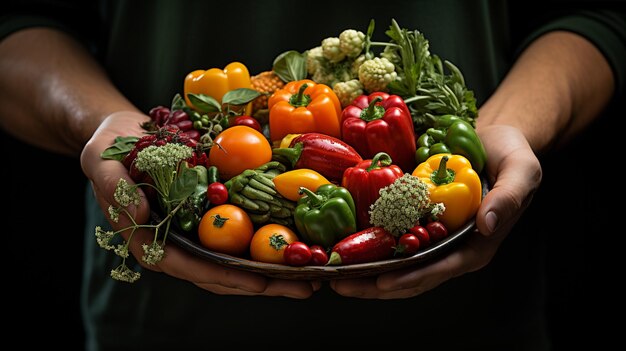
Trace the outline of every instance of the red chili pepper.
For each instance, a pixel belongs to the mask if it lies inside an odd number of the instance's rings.
[[[291,142],[289,148],[277,148],[273,149],[273,154],[285,157],[291,164],[294,169],[300,169],[305,168],[315,170],[329,180],[339,183],[342,179],[344,171],[348,168],[353,166],[364,160],[354,148],[337,138],[327,135],[319,133],[305,133],[294,138]]]
[[[415,153],[416,149],[416,141],[412,117],[404,101],[400,96],[380,92],[376,92],[367,96],[361,95],[342,111],[342,138],[345,142],[354,147],[363,158],[372,158],[377,152],[386,152],[403,171],[410,172],[416,167]]]
[[[366,229],[353,234],[343,239],[334,245],[329,258],[328,265],[353,264],[377,261],[390,258],[394,255],[396,242],[395,237],[381,227],[370,227]]]
[[[355,203],[358,229],[361,230],[371,226],[369,213],[370,207],[379,197],[379,190],[382,188],[391,184],[397,179],[403,176],[403,171],[396,165],[392,165],[392,160],[388,154],[382,152],[375,155],[373,159],[369,160],[365,160],[353,167],[348,168],[344,173],[342,181],[342,186],[346,188],[352,195]]]

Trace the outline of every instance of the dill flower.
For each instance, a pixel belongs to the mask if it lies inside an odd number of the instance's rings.
[[[116,186],[114,194],[114,198],[117,203],[122,207],[126,207],[132,204],[136,206],[140,204],[141,199],[136,186],[129,184],[124,178],[120,178]]]
[[[175,178],[177,169],[180,162],[193,156],[193,148],[185,145],[174,143],[168,143],[161,146],[151,145],[140,151],[135,160],[135,165],[138,170],[146,172],[153,180],[157,189],[164,198],[168,198],[169,189]]]
[[[430,196],[427,185],[417,177],[407,173],[379,191],[380,197],[371,205],[370,216],[370,224],[381,227],[398,237],[419,223],[420,218],[430,215],[434,215],[442,213],[445,208],[441,203],[433,204],[430,200]]]
[[[116,268],[112,270],[110,274],[113,279],[127,282],[132,283],[139,279],[141,275],[139,272],[132,271],[124,262]]]
[[[104,231],[100,226],[96,226],[95,231],[96,239],[99,246],[104,249],[109,250],[113,249],[115,247],[110,244],[111,239],[116,235],[113,231]]]
[[[157,241],[153,241],[151,245],[141,244],[144,252],[144,256],[143,254],[142,259],[146,264],[154,265],[159,262],[163,258],[164,254],[164,249]]]

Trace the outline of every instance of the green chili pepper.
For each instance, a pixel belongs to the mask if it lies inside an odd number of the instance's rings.
[[[219,172],[217,167],[215,166],[210,166],[207,170],[208,184],[211,184],[215,182],[219,182],[220,181],[219,176]]]
[[[474,128],[470,124],[459,117],[452,115],[445,115],[437,118],[434,123],[434,127],[429,129],[418,138],[417,147],[415,156],[418,163],[424,162],[430,156],[440,153],[449,153],[462,155],[470,161],[474,170],[479,174],[482,170],[486,161],[486,151]]]
[[[349,235],[356,232],[356,213],[354,201],[350,193],[346,188],[330,184],[324,184],[318,188],[315,193],[301,186],[300,191],[307,195],[300,199],[294,213],[295,222],[297,229],[304,240],[310,244],[317,244],[329,249],[337,242]]]
[[[192,171],[196,172],[198,176],[198,182],[194,191],[185,201],[185,202],[176,214],[177,221],[179,226],[183,231],[188,232],[195,230],[200,222],[207,200],[207,190],[209,182],[209,170],[205,167],[201,165],[197,165],[188,169]],[[180,167],[188,167],[187,162],[182,162]],[[212,171],[215,175],[216,170]]]

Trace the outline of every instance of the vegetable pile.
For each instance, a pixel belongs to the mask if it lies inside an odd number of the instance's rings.
[[[429,53],[428,42],[420,32],[402,29],[394,19],[386,32],[389,42],[372,42],[375,22],[371,21],[366,34],[350,28],[304,52],[288,51],[277,56],[271,69],[251,76],[243,62],[233,62],[222,68],[192,71],[185,78],[183,95],[175,94],[169,107],[157,106],[149,111],[150,122],[144,124],[145,136],[117,137],[101,157],[123,162],[135,184],[120,179],[114,195],[117,205],[109,208],[110,219],[116,223],[121,215],[129,217],[133,225],[114,232],[95,227],[98,244],[123,258],[121,264],[110,273],[114,279],[133,282],[141,276],[126,265],[132,233],[142,227],[154,230],[153,242],[143,243],[143,262],[154,265],[166,255],[165,245],[170,231],[175,230],[211,250],[256,261],[295,266],[318,265],[344,265],[411,256],[456,232],[474,216],[482,199],[481,173],[486,161],[485,150],[474,128],[478,116],[473,92],[466,87],[462,74],[453,64]],[[159,220],[149,224],[137,224],[130,213],[142,201],[148,201]],[[127,241],[113,239],[127,229],[131,234]],[[147,198],[143,199],[137,191],[141,187]]]

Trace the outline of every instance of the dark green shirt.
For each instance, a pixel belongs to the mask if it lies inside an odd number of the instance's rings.
[[[185,75],[193,70],[224,66],[233,61],[244,62],[252,73],[270,69],[273,59],[283,51],[294,49],[301,51],[320,45],[321,40],[350,28],[365,31],[370,18],[376,20],[376,39],[382,39],[393,17],[402,27],[419,30],[429,39],[431,52],[456,64],[465,75],[467,85],[482,103],[497,86],[519,50],[531,39],[548,30],[564,29],[583,34],[598,46],[612,65],[620,95],[626,81],[625,67],[626,57],[624,17],[594,9],[581,12],[571,11],[560,3],[539,9],[526,5],[495,1],[321,1],[301,3],[290,1],[231,1],[218,4],[201,1],[104,1],[77,16],[68,14],[68,8],[44,7],[11,8],[0,22],[1,36],[26,26],[43,25],[63,28],[84,41],[102,62],[121,91],[144,112],[157,105],[167,105],[174,94],[181,92]],[[89,347],[93,349],[153,348],[192,349],[244,344],[271,345],[287,348],[309,345],[326,348],[344,344],[348,346],[393,346],[400,342],[424,349],[467,350],[545,350],[549,348],[545,315],[544,254],[543,240],[531,234],[537,222],[521,222],[505,241],[491,263],[482,270],[453,279],[433,290],[411,299],[386,301],[343,298],[326,286],[309,300],[262,297],[221,296],[209,293],[187,282],[144,270],[139,281],[131,285],[111,280],[108,272],[119,263],[116,256],[97,247],[94,235],[94,227],[108,223],[88,191],[83,293],[83,307]]]

